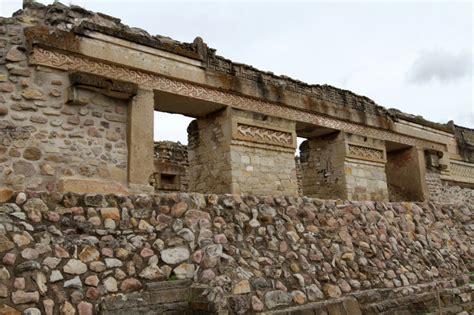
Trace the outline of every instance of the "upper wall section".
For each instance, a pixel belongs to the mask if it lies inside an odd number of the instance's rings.
[[[387,110],[368,98],[327,85],[311,85],[283,76],[277,76],[270,72],[261,71],[247,65],[236,63],[219,56],[198,37],[191,43],[182,43],[163,36],[153,36],[142,30],[124,25],[116,18],[88,11],[76,6],[67,6],[57,3],[47,6],[29,2],[24,9],[15,13],[13,19],[27,26],[25,32],[29,44],[30,62],[71,71],[80,71],[86,68],[106,77],[112,76],[116,79],[129,79],[148,88],[200,100],[199,105],[214,103],[292,120],[298,123],[335,129],[357,134],[362,134],[382,140],[441,151],[457,152],[452,128],[393,110]],[[194,116],[192,112],[187,111],[188,115]]]
[[[211,166],[207,173],[195,174],[190,186],[202,177],[200,192],[243,192],[237,185],[256,191],[249,183],[256,180],[256,170],[261,171],[265,182],[296,189],[294,150],[296,136],[311,138],[339,132],[373,140],[385,146],[382,151],[388,153],[414,147],[422,155],[426,153],[442,180],[474,184],[472,156],[472,130],[451,125],[441,125],[394,110],[387,110],[367,98],[329,86],[311,85],[235,63],[218,56],[199,38],[189,45],[123,25],[120,20],[74,6],[66,6],[59,3],[47,6],[28,1],[24,9],[16,12],[12,18],[0,18],[0,104],[0,132],[3,137],[0,147],[0,170],[5,176],[0,179],[0,184],[22,189],[52,190],[60,187],[62,178],[72,179],[81,192],[95,190],[87,180],[92,179],[121,184],[114,192],[119,193],[126,184],[134,191],[153,190],[148,181],[154,169],[153,152],[153,110],[172,111],[205,121],[223,111],[244,113],[242,117],[260,117],[257,122],[250,120],[232,122],[232,133],[226,139],[234,142],[224,144],[217,142],[218,148],[201,146],[196,165],[208,163],[207,155],[219,153],[225,168],[218,178],[222,183],[211,180],[208,173],[216,172],[217,167]],[[282,154],[261,153],[261,145],[274,135],[282,135],[291,140],[280,147],[286,154],[282,163]],[[160,164],[163,181],[176,188],[172,178],[179,173],[176,169],[163,172],[165,165]],[[235,145],[235,140],[252,143],[252,148]],[[420,158],[419,169],[424,169],[424,159]],[[227,190],[215,190],[212,185],[219,185]],[[239,176],[248,176],[249,182],[242,181]],[[249,132],[257,134],[248,141]],[[270,188],[264,193],[272,193],[276,189]],[[75,189],[61,187],[67,192]],[[215,122],[205,125],[210,128]]]

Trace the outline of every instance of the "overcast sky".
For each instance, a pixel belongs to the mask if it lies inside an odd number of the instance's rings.
[[[200,35],[209,46],[216,49],[218,54],[234,61],[251,65],[260,69],[286,75],[309,83],[334,85],[369,97],[379,104],[388,108],[396,108],[438,122],[446,122],[452,119],[458,124],[474,128],[473,71],[473,2],[364,2],[226,1],[106,1],[83,1],[75,0],[64,4],[73,3],[94,11],[99,11],[122,19],[123,23],[145,29],[150,33],[168,36],[180,41],[191,42]],[[155,139],[178,140],[187,144],[186,127],[190,120],[177,115],[166,117],[155,115]],[[0,0],[1,16],[8,16],[22,5],[20,0]]]

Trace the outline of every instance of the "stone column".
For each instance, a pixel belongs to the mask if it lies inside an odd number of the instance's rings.
[[[298,191],[297,185],[295,159],[294,155],[296,143],[295,123],[287,120],[239,110],[228,108],[220,112],[192,122],[188,129],[189,170],[190,190],[203,193],[232,193],[237,194],[244,193],[260,195],[297,195]]]
[[[304,195],[313,196],[324,199],[371,200],[388,201],[388,193],[385,169],[386,156],[384,141],[342,132],[337,132],[332,134],[309,139],[301,145],[301,160],[303,191]]]
[[[153,139],[154,117],[154,93],[150,90],[139,89],[136,95],[132,98],[128,107],[128,180],[129,186],[132,191],[153,191],[153,187],[149,183],[150,176],[153,172],[154,168],[154,144]]]

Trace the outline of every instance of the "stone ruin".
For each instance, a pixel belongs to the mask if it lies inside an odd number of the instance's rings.
[[[206,314],[253,313],[296,314],[467,314],[474,312],[472,281],[474,246],[474,130],[451,123],[441,124],[378,105],[367,97],[326,85],[312,85],[224,59],[198,37],[191,43],[183,43],[122,24],[118,18],[59,3],[47,6],[26,0],[23,9],[0,19],[0,281],[0,314]],[[153,111],[176,113],[195,118],[188,128],[188,146],[153,141]],[[295,160],[296,137],[306,138]]]
[[[189,165],[188,160],[187,146],[180,143],[181,142],[163,141],[159,141],[154,144],[155,156],[155,169],[150,178],[150,183],[154,188],[155,191],[162,192],[170,191],[179,192],[189,192],[189,180],[188,169]],[[302,176],[300,159],[297,155],[295,158],[295,162],[298,190],[298,195],[303,196]]]
[[[328,199],[387,201],[472,200],[471,190],[474,184],[474,131],[454,124],[439,124],[392,109],[386,109],[365,97],[327,85],[312,85],[236,63],[219,56],[198,37],[192,44],[182,43],[121,24],[119,19],[71,6],[55,5],[44,7],[29,2],[11,18],[2,18],[2,66],[0,111],[2,143],[0,169],[0,184],[18,190],[109,193],[127,194],[154,190],[148,178],[156,172],[153,139],[153,111],[176,113],[196,118],[188,128],[189,171],[188,188],[191,192],[298,196],[295,156],[297,136],[308,139],[299,148],[302,192],[306,196]],[[160,166],[164,175],[167,165]],[[177,170],[166,179],[171,181]]]
[[[155,168],[150,180],[150,184],[153,186],[155,191],[182,192],[188,192],[189,181],[188,174],[188,157],[187,146],[177,142],[177,143],[169,141],[160,141],[154,143],[154,153],[155,151],[154,164]]]

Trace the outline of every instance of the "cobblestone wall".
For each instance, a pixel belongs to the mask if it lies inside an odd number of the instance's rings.
[[[140,195],[127,197],[49,193],[14,193],[4,188],[0,193],[0,252],[0,309],[13,308],[31,315],[40,312],[47,314],[93,314],[103,297],[142,291],[147,283],[177,279],[192,279],[194,284],[206,287],[206,298],[218,309],[238,313],[280,309],[326,299],[333,299],[370,289],[393,289],[399,297],[409,297],[425,284],[430,283],[427,290],[457,286],[454,279],[466,279],[463,275],[473,271],[473,204],[453,205],[365,202],[337,202],[295,197],[262,197],[231,195],[174,194]],[[468,293],[463,299],[471,298]]]
[[[444,203],[463,203],[474,204],[474,185],[463,187],[460,186],[461,184],[453,182],[448,182],[441,179],[439,171],[427,169],[426,178],[427,187],[429,195],[429,200],[433,202]]]
[[[57,188],[59,178],[85,178],[112,179],[123,183],[126,179],[127,155],[126,129],[127,113],[126,102],[84,89],[76,89],[72,95],[68,74],[42,67],[30,67],[27,63],[26,48],[24,44],[23,26],[18,24],[8,24],[8,20],[2,19],[0,25],[0,186],[9,186],[19,190],[29,189],[38,190],[53,190]],[[80,105],[70,103],[72,97],[77,101],[80,100]]]

